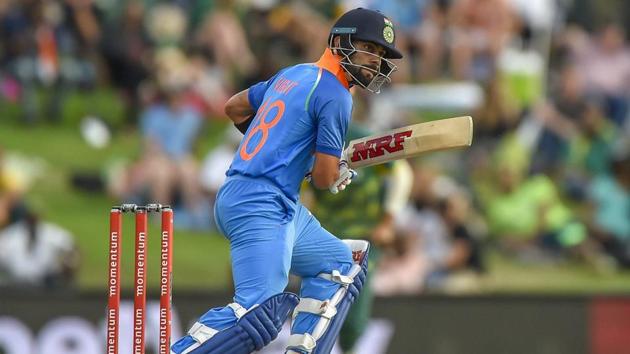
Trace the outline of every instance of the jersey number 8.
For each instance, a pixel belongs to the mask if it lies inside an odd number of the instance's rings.
[[[242,145],[240,151],[240,158],[246,161],[251,160],[260,150],[265,144],[268,138],[269,130],[277,124],[283,116],[285,109],[285,103],[279,99],[268,105],[269,101],[265,101],[261,106],[257,112],[261,115],[258,119],[258,125],[254,126],[249,132]],[[262,137],[251,153],[247,152],[248,143],[259,130],[262,134]],[[268,124],[265,120],[268,114],[273,108],[278,108],[274,117]]]

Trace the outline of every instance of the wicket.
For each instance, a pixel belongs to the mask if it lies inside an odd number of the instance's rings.
[[[158,354],[170,354],[172,286],[172,256],[173,210],[168,206],[163,206],[159,204],[150,204],[146,206],[138,206],[134,204],[125,204],[111,208],[110,215],[109,262],[108,286],[107,333],[106,339],[107,347],[106,354],[118,354],[120,295],[120,273],[122,230],[122,214],[126,212],[133,212],[135,216],[135,243],[133,332],[133,354],[145,354],[146,282],[147,223],[149,212],[161,212],[160,259],[160,283],[159,336]]]

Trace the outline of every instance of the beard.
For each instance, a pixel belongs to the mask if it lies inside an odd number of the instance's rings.
[[[347,68],[348,72],[364,87],[365,87],[369,86],[372,81],[377,74],[376,70],[377,69],[369,68],[375,70],[375,72],[371,72],[372,76],[364,74],[364,71],[369,71],[369,69],[362,68],[358,66],[350,65]]]

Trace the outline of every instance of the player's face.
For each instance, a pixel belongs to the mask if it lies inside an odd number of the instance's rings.
[[[357,51],[352,55],[351,59],[354,64],[364,66],[374,70],[374,71],[365,68],[361,68],[360,71],[363,77],[369,81],[373,79],[373,78],[380,69],[381,59],[386,53],[385,47],[366,41],[356,40],[353,41],[353,45]]]

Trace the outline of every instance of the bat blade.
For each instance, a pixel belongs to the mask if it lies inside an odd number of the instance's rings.
[[[458,148],[470,146],[472,142],[473,124],[471,116],[463,116],[416,124],[396,129],[386,132],[350,141],[348,148],[344,152],[344,156],[351,168],[360,168],[400,159],[414,157],[427,152]]]

